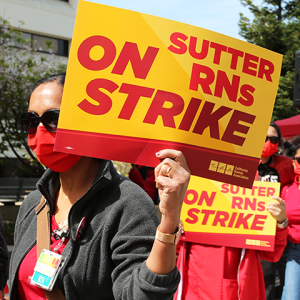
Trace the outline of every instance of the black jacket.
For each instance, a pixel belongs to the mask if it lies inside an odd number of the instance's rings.
[[[101,164],[93,184],[87,193],[73,205],[69,213],[68,221],[71,237],[63,252],[66,262],[57,280],[57,285],[65,295],[66,299],[75,300],[79,299],[132,300],[148,300],[152,299],[161,300],[171,299],[177,288],[180,277],[177,268],[168,275],[158,275],[151,272],[146,266],[145,262],[151,250],[158,221],[155,208],[153,202],[143,190],[126,178],[118,174],[110,161],[102,160]],[[16,225],[15,240],[15,245],[10,266],[10,285],[11,295],[10,300],[18,299],[16,284],[17,271],[23,258],[36,243],[36,216],[34,210],[41,198],[42,193],[50,204],[50,210],[53,211],[56,191],[59,187],[58,174],[48,169],[37,184],[38,190],[27,196],[20,209]],[[83,217],[87,219],[86,226],[80,239],[76,241],[76,234],[79,224]]]

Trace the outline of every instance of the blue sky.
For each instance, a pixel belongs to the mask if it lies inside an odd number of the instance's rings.
[[[239,30],[238,25],[239,17],[239,13],[242,13],[251,19],[251,15],[248,9],[242,6],[239,0],[152,0],[148,1],[144,0],[87,0],[89,1],[136,11],[153,15],[193,25],[218,32],[235,38],[242,39],[238,34]]]

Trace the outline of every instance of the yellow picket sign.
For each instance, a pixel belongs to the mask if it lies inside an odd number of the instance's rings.
[[[282,56],[260,47],[201,28],[136,12],[98,4],[91,1],[80,0],[76,20],[69,61],[57,136],[55,150],[70,153],[147,165],[156,166],[159,161],[154,154],[164,148],[174,148],[182,151],[186,157],[192,174],[242,186],[251,187],[264,142],[275,99],[280,73]]]
[[[250,189],[210,180],[203,178],[192,176],[185,198],[181,214],[181,218],[184,228],[184,240],[200,243],[226,246],[273,251],[274,247],[276,227],[276,220],[266,209],[266,203],[277,202],[271,196],[279,196],[280,188],[280,183],[263,182],[255,181],[251,190]]]

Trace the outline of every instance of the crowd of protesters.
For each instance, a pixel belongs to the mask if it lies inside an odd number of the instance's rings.
[[[277,220],[277,227],[275,239],[275,247],[274,252],[249,250],[229,247],[214,246],[181,241],[178,246],[178,257],[177,266],[181,273],[181,282],[173,300],[244,299],[262,299],[271,300],[280,299],[287,300],[300,299],[300,284],[297,284],[300,273],[300,229],[297,225],[299,220],[300,226],[300,215],[297,211],[300,205],[295,199],[300,198],[298,176],[300,176],[300,145],[300,136],[296,136],[289,142],[282,137],[280,130],[276,123],[271,122],[266,135],[266,140],[264,145],[255,180],[259,181],[280,183],[281,198],[275,198],[276,202],[268,206],[268,210]],[[141,167],[133,166],[128,177],[142,187],[145,191],[149,190],[148,184],[153,186],[154,179],[147,175],[147,167]],[[159,199],[152,198],[156,205]],[[148,195],[154,195],[154,189]]]
[[[280,280],[279,297],[284,300],[300,300],[300,142],[297,136],[291,143],[285,140],[276,124],[272,122],[268,130],[255,180],[281,183],[281,197],[273,197],[274,202],[267,204],[266,209],[277,221],[274,252],[211,245],[181,241],[176,245],[181,208],[190,177],[189,169],[181,152],[168,149],[155,153],[161,163],[154,169],[133,164],[129,176],[130,180],[118,174],[110,161],[56,152],[53,149],[65,77],[62,73],[42,79],[34,85],[29,102],[28,111],[21,115],[21,126],[28,134],[28,144],[39,160],[48,168],[37,185],[37,190],[28,195],[21,206],[15,227],[15,243],[10,263],[9,280],[9,299],[27,300],[32,299],[90,299],[165,300],[275,300],[276,273]],[[33,275],[40,270],[37,260],[41,252],[41,243],[46,243],[55,257],[65,257],[57,277],[48,277],[56,280],[53,290],[42,289],[38,281],[33,281]],[[0,288],[3,293],[8,275],[8,256],[3,234],[3,225],[0,219]],[[49,226],[40,226],[43,211]],[[157,204],[162,215],[159,221],[153,204]]]
[[[267,210],[276,218],[277,222],[275,241],[275,248],[273,252],[208,245],[188,242],[183,242],[179,244],[179,254],[177,265],[183,279],[173,300],[215,300],[220,299],[243,300],[262,299],[275,300],[275,287],[276,271],[280,268],[280,283],[283,289],[284,283],[286,258],[283,254],[287,243],[287,239],[290,239],[290,227],[295,225],[288,225],[288,221],[291,217],[291,212],[288,201],[285,202],[286,196],[281,193],[281,198],[277,197],[273,197],[276,202],[267,205]],[[290,149],[294,147],[282,138],[280,130],[276,124],[271,122],[267,134],[256,176],[256,180],[268,182],[280,182],[282,191],[293,182],[298,182],[295,178],[293,163],[296,164],[298,160],[277,153],[279,152],[284,153],[283,141]],[[293,297],[289,295],[285,299],[293,300],[300,299],[299,297]],[[300,289],[300,284],[298,284],[294,290]],[[297,281],[295,274],[294,275],[294,281]],[[282,264],[276,264],[279,260]],[[284,288],[285,291],[291,288]],[[286,272],[290,272],[288,267]],[[300,234],[300,226],[298,229]]]

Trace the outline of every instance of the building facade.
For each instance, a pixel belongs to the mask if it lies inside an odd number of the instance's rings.
[[[51,52],[55,53],[61,63],[67,64],[77,9],[78,4],[78,0],[0,0],[0,17],[8,21],[12,27],[22,32],[22,36],[26,39],[32,39],[31,47],[38,51],[37,56],[41,55],[45,57],[49,55],[49,49],[47,49],[46,42],[51,40]],[[9,150],[4,152],[4,154],[0,153],[0,176],[3,176],[3,169],[5,166],[5,173],[7,172],[13,177],[15,171],[8,168],[10,164],[3,165],[5,157],[12,159],[17,163],[18,159],[11,149],[8,146]],[[19,155],[24,156],[25,152],[21,150],[18,150]],[[2,143],[2,137],[0,134],[0,143]]]
[[[0,0],[0,16],[10,22],[11,26],[23,32],[24,38],[32,38],[32,47],[38,51],[47,53],[45,41],[51,41],[52,47],[52,51],[56,54],[62,57],[62,62],[66,63],[71,43],[77,8],[78,4],[78,0]]]

